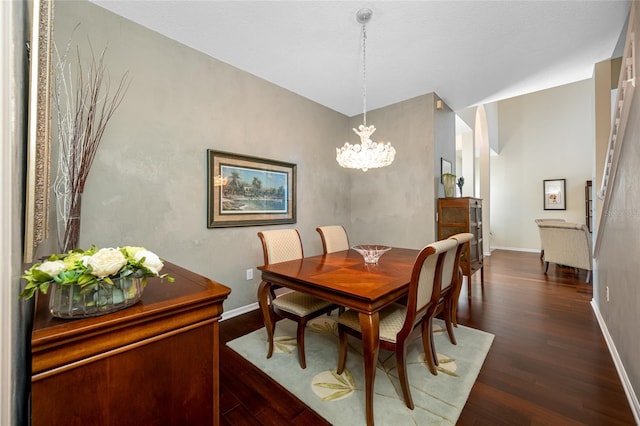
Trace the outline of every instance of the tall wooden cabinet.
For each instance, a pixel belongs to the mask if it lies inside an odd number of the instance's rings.
[[[592,196],[592,180],[587,180],[585,184],[585,222],[589,232],[593,232],[592,229],[592,201],[593,203]]]
[[[162,282],[156,278],[150,278],[139,303],[123,310],[98,317],[71,320],[53,318],[48,311],[48,296],[38,294],[31,342],[32,368],[31,425],[63,425],[137,426],[148,425],[219,425],[219,348],[218,323],[223,310],[222,304],[230,292],[229,288],[173,264],[166,263],[162,271],[176,278],[174,283]]]
[[[466,243],[462,253],[460,262],[464,275],[467,276],[468,290],[468,296],[470,299],[472,293],[471,286],[471,277],[476,271],[480,270],[482,287],[484,283],[483,264],[483,252],[482,199],[467,197],[461,197],[459,198],[440,198],[438,201],[438,240],[445,239],[455,234],[468,232],[475,236],[470,242]]]

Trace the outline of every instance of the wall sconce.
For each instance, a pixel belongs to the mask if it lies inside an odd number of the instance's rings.
[[[436,102],[436,109],[438,110],[442,110],[443,108],[443,101],[441,99],[437,99]]]

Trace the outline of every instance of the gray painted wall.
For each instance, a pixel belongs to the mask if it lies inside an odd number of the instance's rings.
[[[365,172],[343,169],[335,162],[335,148],[347,141],[359,141],[351,129],[361,123],[360,118],[352,119],[180,44],[85,1],[57,2],[56,17],[56,42],[64,47],[77,23],[81,24],[73,35],[74,43],[79,43],[83,52],[88,53],[87,34],[96,51],[108,44],[107,62],[114,83],[128,69],[132,83],[126,97],[107,128],[88,179],[83,198],[80,246],[143,245],[166,259],[232,287],[225,311],[255,303],[259,274],[255,269],[253,281],[245,280],[245,270],[263,264],[261,247],[256,232],[274,227],[206,228],[205,151],[213,149],[291,162],[298,164],[297,223],[291,226],[300,230],[306,255],[321,253],[321,242],[315,230],[317,226],[337,223],[346,225],[352,243],[381,243],[420,248],[434,240],[435,179],[431,165],[434,150],[433,113],[434,94],[426,95],[371,112],[368,120],[378,128],[374,140],[391,140],[398,151],[396,161],[391,167]]]
[[[419,249],[435,239],[435,205],[440,174],[434,175],[433,160],[435,154],[436,134],[433,129],[437,123],[434,112],[434,94],[427,94],[367,113],[367,124],[376,126],[376,131],[372,137],[373,141],[390,141],[396,149],[396,158],[393,164],[385,169],[373,169],[366,172],[351,171],[351,230],[356,238],[351,238],[352,244],[381,244]],[[351,118],[351,128],[362,124],[362,116]],[[453,118],[451,118],[451,134],[453,135]],[[355,141],[359,138],[354,134],[351,140]],[[438,119],[444,121],[446,114]],[[454,144],[452,135],[450,144]]]
[[[335,162],[335,148],[347,132],[347,117],[221,62],[122,18],[86,1],[56,3],[55,41],[64,47],[76,23],[81,23],[72,38],[88,53],[87,36],[97,51],[108,45],[106,61],[114,83],[128,69],[132,83],[124,100],[107,128],[88,179],[83,198],[80,246],[143,245],[166,259],[225,284],[234,289],[225,305],[225,311],[255,302],[259,275],[254,269],[254,280],[246,281],[245,270],[263,264],[262,251],[257,232],[270,227],[252,227],[207,229],[206,224],[206,149],[213,149],[295,163],[298,167],[297,222],[294,226],[300,230],[306,255],[321,253],[321,243],[314,227],[329,223],[349,223],[348,174]]]
[[[640,292],[637,265],[640,255],[640,169],[640,97],[636,88],[625,133],[609,210],[603,211],[600,226],[605,226],[604,238],[602,240],[596,267],[598,290],[594,297],[596,303],[617,350],[637,399],[640,394],[640,333],[637,328],[640,323]],[[635,7],[635,23],[640,22],[640,8]],[[636,30],[635,40],[636,46],[640,43],[640,37]],[[640,68],[640,58],[636,55],[636,70]],[[609,286],[610,302],[606,301],[606,290]]]

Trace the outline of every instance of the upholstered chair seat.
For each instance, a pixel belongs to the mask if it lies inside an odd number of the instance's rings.
[[[301,317],[307,316],[315,312],[329,307],[331,303],[313,296],[301,292],[293,291],[281,295],[272,300],[274,306],[281,310],[286,311]]]

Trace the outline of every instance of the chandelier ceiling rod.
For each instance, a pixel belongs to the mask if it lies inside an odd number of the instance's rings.
[[[362,77],[363,82],[362,85],[363,107],[363,124],[366,128],[367,123],[366,116],[367,107],[366,98],[366,37],[367,39],[366,30],[366,24],[370,21],[372,14],[372,10],[364,8],[358,11],[356,15],[357,21],[362,24],[362,68],[363,66]]]

